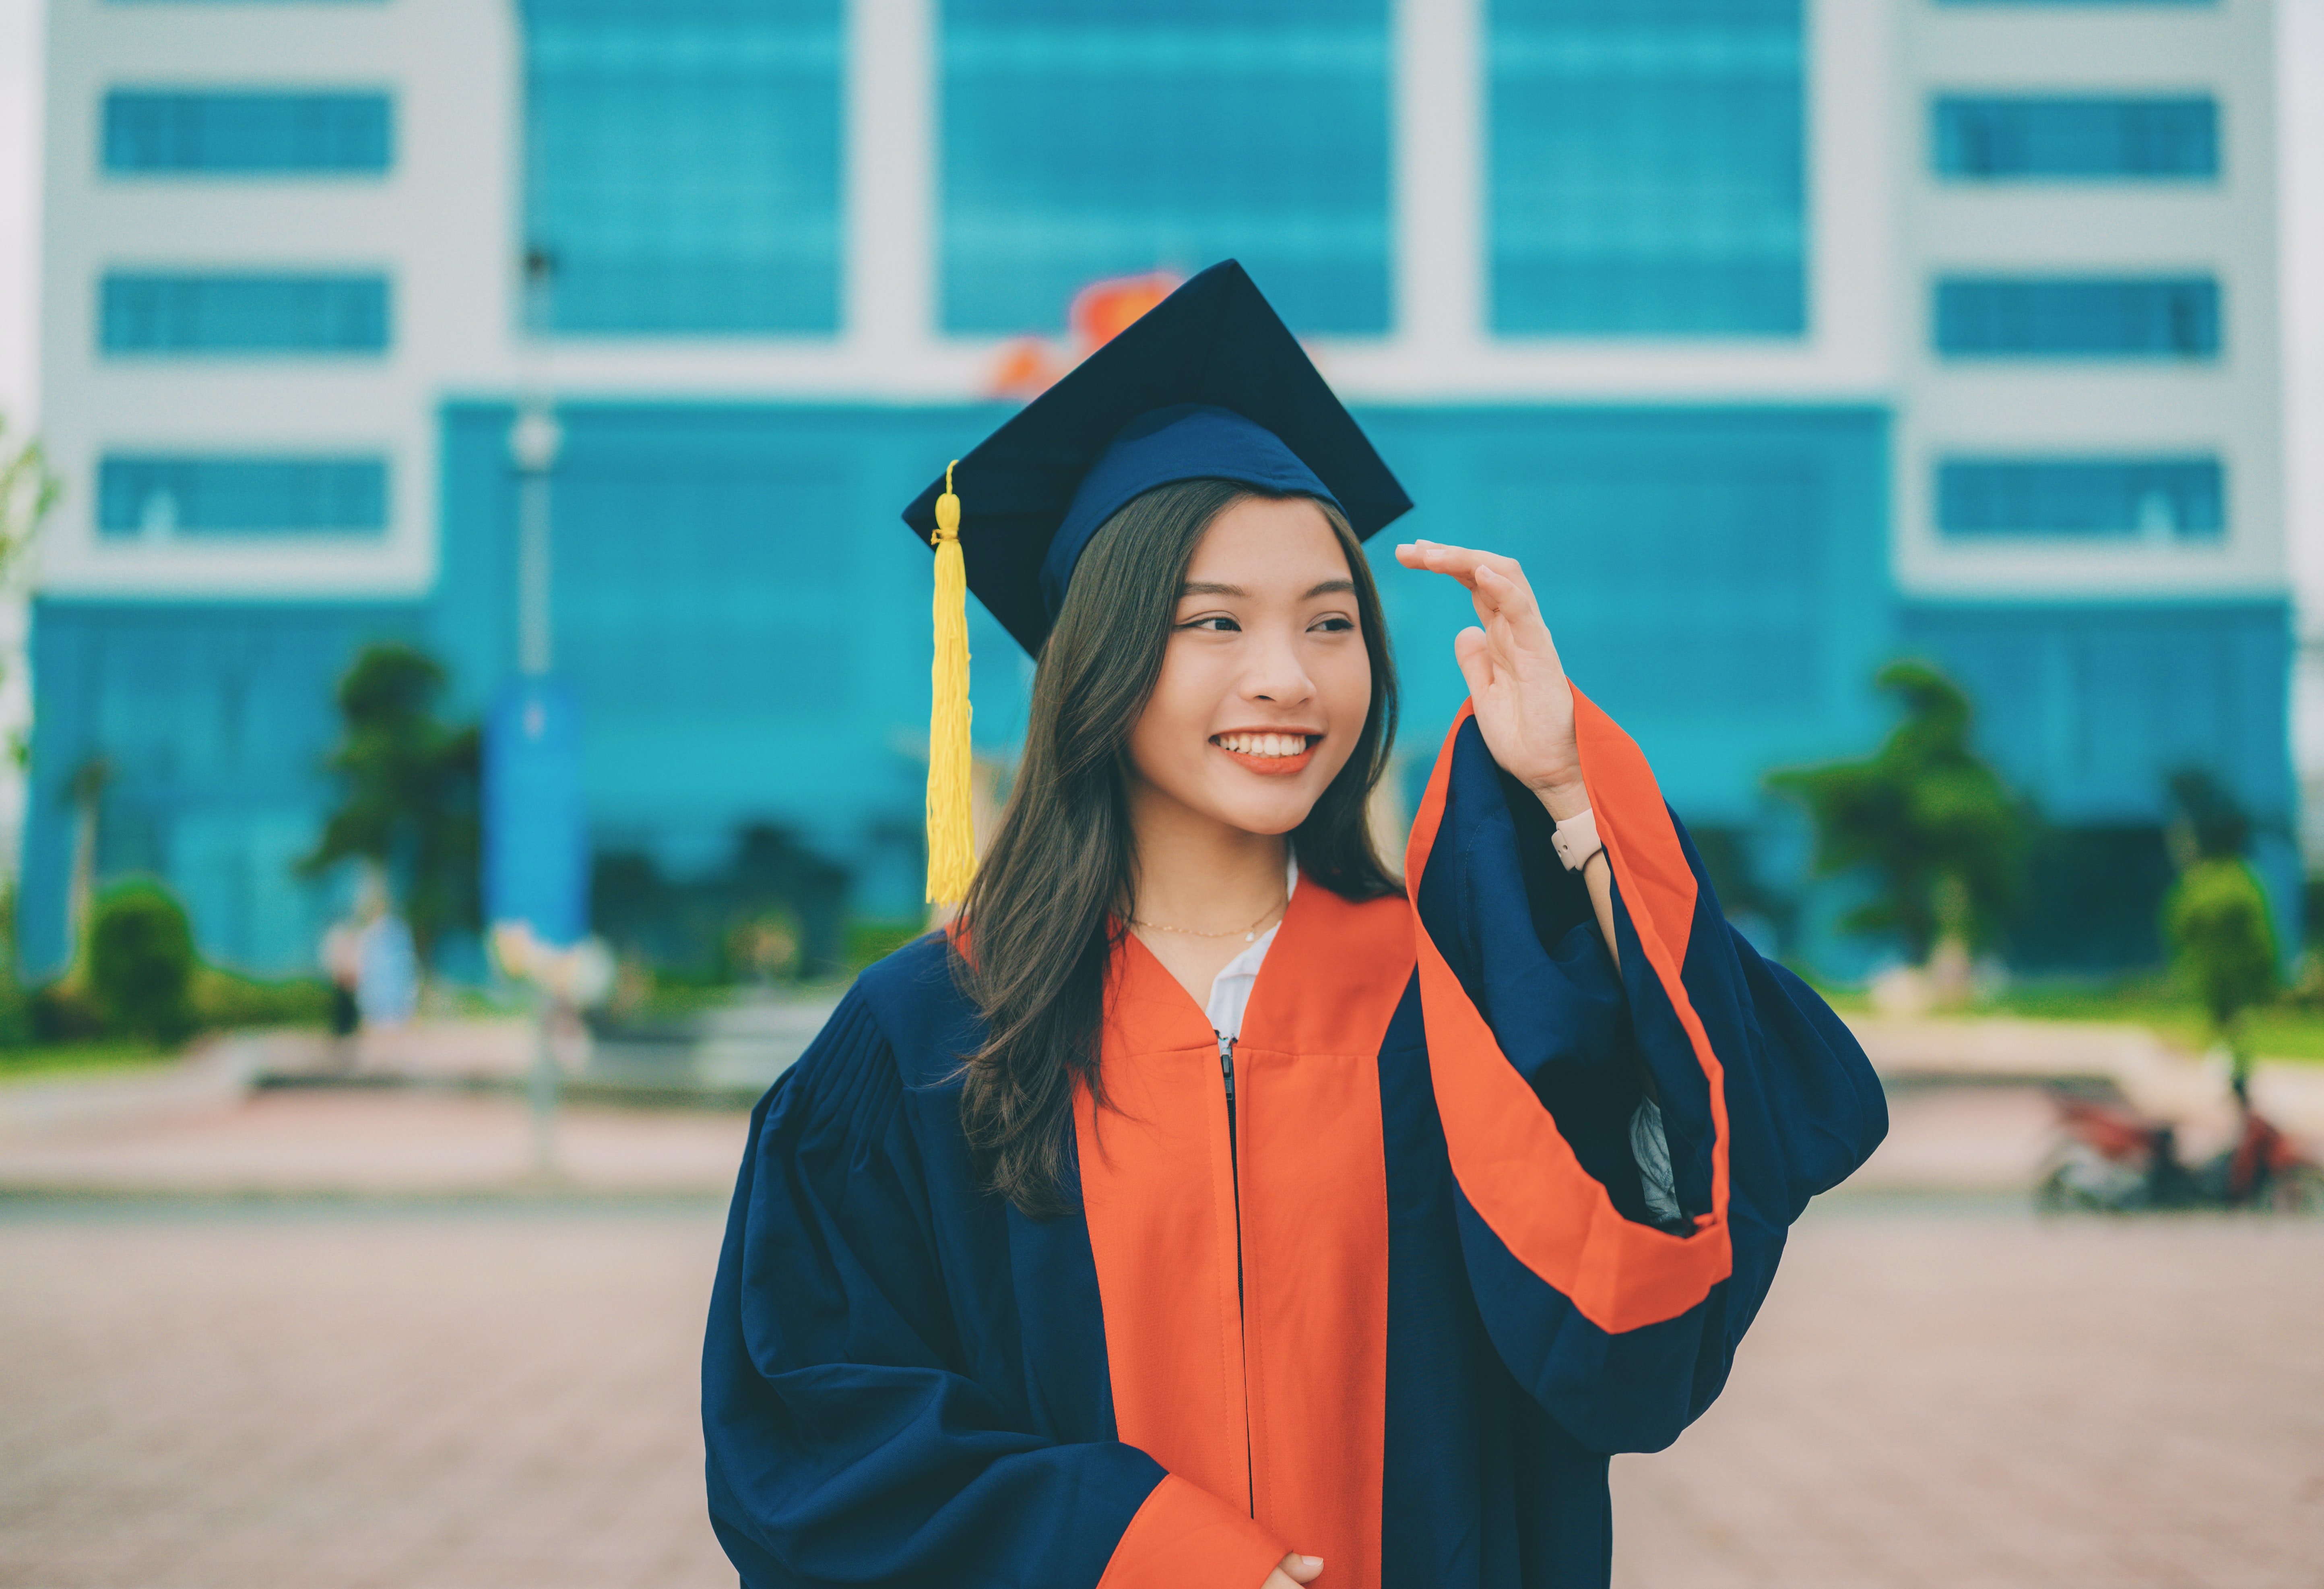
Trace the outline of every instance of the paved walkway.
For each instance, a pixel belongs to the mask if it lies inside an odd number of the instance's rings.
[[[36,1589],[664,1589],[733,1582],[702,1518],[694,1361],[720,1221],[715,1206],[281,1205],[103,1207],[0,1204],[0,1583]],[[2324,1224],[2201,1219],[2041,1224],[2023,1215],[1867,1197],[1811,1211],[1723,1400],[1668,1454],[1617,1461],[1620,1586],[1644,1589],[2314,1589],[2324,1526]]]
[[[569,1105],[558,1110],[553,1132],[553,1177],[536,1173],[531,1118],[523,1102],[512,1097],[425,1091],[293,1091],[260,1092],[181,1114],[0,1140],[0,1189],[216,1193],[289,1192],[374,1194],[535,1192],[548,1187],[597,1192],[717,1195],[731,1188],[742,1155],[748,1117],[738,1113]]]
[[[1668,1454],[1617,1459],[1618,1589],[2316,1589],[2324,1575],[2324,1223],[2210,1218],[2039,1222],[2019,1215],[1982,1218],[1840,1203],[1812,1213],[1794,1235],[1778,1285],[1741,1350],[1729,1392]]]

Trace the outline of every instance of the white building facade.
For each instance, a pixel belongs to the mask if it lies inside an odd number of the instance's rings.
[[[2034,968],[2095,969],[2151,956],[2168,776],[2200,768],[2285,835],[2295,815],[2285,725],[2292,637],[2280,478],[2270,15],[2264,0],[2107,5],[1905,0],[1202,0],[1088,10],[1039,0],[53,1],[50,17],[43,428],[71,492],[49,532],[32,637],[38,707],[20,910],[28,960],[61,960],[77,772],[102,758],[98,869],[161,873],[187,898],[209,953],[262,969],[303,962],[327,901],[291,872],[328,805],[329,684],[365,641],[407,638],[441,656],[471,712],[515,666],[515,485],[505,435],[521,399],[553,401],[567,436],[553,485],[555,654],[584,701],[593,844],[618,874],[681,880],[725,866],[753,832],[815,861],[829,909],[893,919],[916,908],[925,559],[894,521],[902,502],[1002,415],[994,374],[1019,337],[1060,337],[1072,289],[1100,277],[1240,256],[1310,343],[1420,502],[1410,532],[1505,546],[1528,560],[1574,676],[1639,736],[1740,909],[1845,965],[1800,892],[1799,824],[1763,791],[1769,768],[1868,749],[1888,720],[1869,678],[1891,656],[1930,655],[1971,691],[1987,749],[2048,822],[2033,891],[2090,909],[2028,908],[2011,950]],[[1458,705],[1450,602],[1380,559],[1406,680],[1406,746],[1420,762]],[[979,731],[1005,751],[1027,670],[978,615]],[[2288,910],[2298,877],[2285,837],[2261,856]]]

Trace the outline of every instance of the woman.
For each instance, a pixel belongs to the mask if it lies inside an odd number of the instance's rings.
[[[754,1117],[714,1298],[704,1372],[712,1519],[746,1583],[1264,1587],[1603,1585],[1611,1571],[1607,1454],[1663,1447],[1715,1396],[1805,1200],[1849,1174],[1885,1132],[1885,1106],[1860,1050],[1815,995],[1729,931],[1637,748],[1567,682],[1523,572],[1507,558],[1422,541],[1397,548],[1402,565],[1461,582],[1480,619],[1453,647],[1472,698],[1443,744],[1397,882],[1373,850],[1364,814],[1392,736],[1396,693],[1379,599],[1358,541],[1407,507],[1400,488],[1236,265],[1193,280],[959,464],[959,540],[971,586],[1039,659],[1030,728],[1010,799],[955,924],[870,969]],[[934,486],[906,515],[926,535],[950,517]]]

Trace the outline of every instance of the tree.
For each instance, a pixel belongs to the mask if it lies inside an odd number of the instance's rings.
[[[50,468],[39,441],[12,442],[5,417],[0,417],[0,596],[13,597],[19,587],[41,524],[61,494],[61,481]],[[26,994],[16,980],[13,916],[14,890],[13,882],[7,886],[7,947],[0,962],[0,1034],[23,1030],[28,1021]],[[11,735],[5,753],[20,772],[27,762],[29,746],[22,732]],[[73,900],[74,958],[80,959],[79,935],[87,927],[86,897]]]
[[[1925,964],[1941,941],[1972,949],[1989,942],[2017,889],[2026,841],[2024,815],[2001,779],[1969,745],[1973,709],[1964,694],[1930,663],[1906,659],[1887,664],[1876,677],[1877,687],[1901,700],[1905,716],[1870,758],[1775,772],[1768,784],[1806,808],[1816,830],[1815,869],[1823,876],[1868,867],[1879,881],[1878,896],[1842,919],[1844,931],[1897,935],[1914,964]]]
[[[18,444],[9,441],[5,417],[0,417],[0,582],[12,585],[41,523],[60,495],[61,482],[49,468],[42,448],[36,439]]]
[[[2224,785],[2199,768],[2174,772],[2167,781],[2177,814],[2171,829],[2172,847],[2182,871],[2163,907],[2163,937],[2172,952],[2173,973],[2202,1005],[2216,1039],[2230,1052],[2232,1082],[2238,1099],[2246,1097],[2253,1057],[2243,1017],[2246,1011],[2273,998],[2279,985],[2279,956],[2265,891],[2244,857],[2255,828],[2248,815]]]
[[[383,643],[364,648],[339,685],[337,697],[344,734],[325,764],[340,782],[343,797],[315,850],[299,864],[311,876],[351,858],[374,864],[398,897],[423,965],[444,933],[478,926],[480,734],[475,725],[448,725],[434,715],[447,679],[437,661],[409,644]]]

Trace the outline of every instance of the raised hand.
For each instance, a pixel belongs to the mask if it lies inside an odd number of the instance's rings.
[[[1480,733],[1499,766],[1532,789],[1553,817],[1562,820],[1587,807],[1576,741],[1572,691],[1553,641],[1523,571],[1515,559],[1497,554],[1417,540],[1397,548],[1397,560],[1407,568],[1441,573],[1459,581],[1469,593],[1481,626],[1464,628],[1454,639],[1455,658],[1469,688]]]

